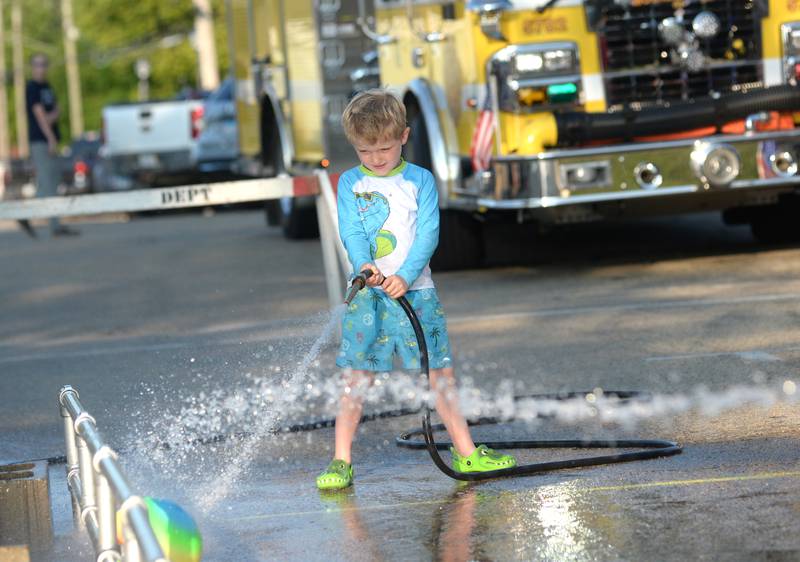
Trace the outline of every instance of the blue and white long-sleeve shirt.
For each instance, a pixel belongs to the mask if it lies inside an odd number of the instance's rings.
[[[342,174],[339,180],[337,198],[339,233],[354,269],[357,273],[366,263],[375,263],[385,276],[398,274],[407,282],[410,290],[415,290],[434,287],[428,262],[438,244],[439,224],[438,193],[434,178],[428,170],[401,160],[400,164],[386,176],[377,176],[363,166],[353,168]]]

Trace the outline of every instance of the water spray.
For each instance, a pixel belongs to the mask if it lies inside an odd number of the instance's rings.
[[[430,407],[426,400],[423,406],[422,428],[404,433],[396,438],[396,444],[401,447],[416,449],[426,448],[438,469],[451,478],[464,481],[473,481],[516,476],[521,476],[558,470],[650,459],[675,455],[682,452],[682,447],[673,441],[635,439],[615,440],[512,440],[485,442],[486,447],[508,449],[572,448],[583,449],[610,449],[633,448],[640,450],[605,455],[515,466],[511,468],[477,473],[463,473],[455,471],[440,457],[439,450],[448,450],[453,444],[449,442],[436,442],[433,432],[445,429],[443,424],[432,425]],[[429,359],[426,341],[418,318],[405,296],[396,299],[409,319],[415,334],[420,355],[420,366],[430,387]],[[348,306],[357,293],[366,286],[367,279],[374,274],[370,269],[365,269],[355,276],[351,283],[345,302]],[[513,419],[483,418],[478,421],[469,422],[469,426],[495,424]],[[634,391],[614,392],[605,391],[605,395],[612,395],[624,400],[641,395]],[[583,393],[570,393],[556,397],[560,399],[573,398]],[[421,435],[425,441],[420,441],[412,438]]]

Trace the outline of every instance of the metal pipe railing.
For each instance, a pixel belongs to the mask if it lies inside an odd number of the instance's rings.
[[[117,455],[108,445],[104,444],[93,417],[82,407],[77,390],[66,384],[59,392],[59,404],[65,432],[67,464],[67,479],[72,499],[73,515],[77,523],[85,526],[97,555],[97,562],[109,562],[122,560],[126,562],[169,562],[165,556],[148,519],[147,508],[143,499],[133,494],[125,476],[117,461]],[[117,513],[122,517],[123,549],[121,553],[115,537]]]
[[[316,172],[319,185],[319,193],[316,198],[316,206],[325,275],[330,307],[334,307],[341,304],[344,287],[342,280],[342,272],[348,279],[352,271],[346,251],[338,235],[338,220],[336,199],[329,174],[325,170]]]

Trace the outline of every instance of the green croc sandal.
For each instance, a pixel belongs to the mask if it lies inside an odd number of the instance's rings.
[[[451,446],[451,451],[454,470],[462,473],[483,472],[506,469],[516,466],[516,459],[511,455],[499,453],[483,445],[479,445],[470,456],[464,457],[460,455]]]
[[[352,484],[353,478],[353,469],[351,465],[342,460],[334,459],[328,466],[325,471],[316,478],[317,487],[321,490],[333,490],[346,488]]]

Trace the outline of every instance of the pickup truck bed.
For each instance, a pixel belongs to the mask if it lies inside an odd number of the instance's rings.
[[[103,108],[104,143],[103,153],[110,165],[112,173],[136,178],[162,176],[185,173],[194,170],[195,164],[192,154],[202,125],[203,100],[176,100],[169,101],[117,104]]]

